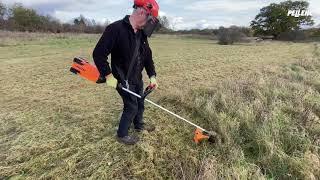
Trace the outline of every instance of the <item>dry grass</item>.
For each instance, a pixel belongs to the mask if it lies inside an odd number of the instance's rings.
[[[0,49],[1,58],[0,85],[0,178],[53,179],[78,179],[82,178],[101,179],[243,179],[288,178],[310,179],[319,178],[319,118],[320,112],[319,51],[314,44],[273,42],[257,44],[240,44],[232,46],[220,46],[210,40],[182,39],[159,36],[151,40],[159,78],[160,88],[150,98],[209,129],[219,131],[224,141],[220,144],[202,144],[197,146],[191,141],[193,129],[172,117],[148,105],[145,114],[146,121],[158,125],[155,132],[141,134],[142,140],[138,145],[130,147],[118,144],[114,138],[122,103],[114,90],[87,82],[69,73],[69,67],[74,56],[90,57],[98,36],[54,35],[47,37],[40,35],[30,39],[16,37],[2,42]]]
[[[197,88],[187,97],[177,94],[171,97],[163,98],[162,103],[168,103],[184,109],[199,123],[203,123],[207,129],[213,129],[221,135],[222,143],[213,149],[212,157],[203,161],[209,161],[214,170],[205,170],[215,178],[222,179],[256,179],[260,178],[291,179],[318,179],[320,175],[320,96],[319,82],[320,72],[320,57],[314,54],[310,59],[303,59],[295,63],[281,67],[266,68],[262,71],[235,78],[227,79],[211,88]]]

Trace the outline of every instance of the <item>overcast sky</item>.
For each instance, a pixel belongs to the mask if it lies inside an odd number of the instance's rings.
[[[221,26],[239,25],[244,26],[248,26],[260,9],[269,4],[275,2],[281,2],[281,0],[158,0],[160,7],[160,15],[166,15],[169,19],[174,29],[209,28],[215,28]],[[112,22],[122,18],[131,11],[133,0],[1,0],[6,4],[13,4],[14,2],[18,2],[28,7],[34,8],[44,14],[49,14],[59,19],[63,22],[68,22],[81,14],[90,19],[95,19],[97,22],[104,23],[107,19]],[[310,10],[316,22],[316,25],[320,24],[320,0],[308,0],[310,3]]]

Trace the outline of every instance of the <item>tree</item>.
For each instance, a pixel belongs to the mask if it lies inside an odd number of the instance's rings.
[[[156,28],[155,31],[158,32],[163,33],[167,33],[173,31],[170,28],[170,24],[169,19],[165,16],[160,16],[159,19],[159,24]]]
[[[309,3],[305,1],[293,1],[289,0],[281,3],[280,4],[272,3],[268,6],[262,8],[259,13],[251,23],[251,26],[255,33],[255,35],[273,35],[277,40],[281,33],[296,30],[294,31],[301,29],[302,26],[313,25],[314,21],[310,15],[297,17],[292,16],[288,16],[288,10],[308,10]]]
[[[168,18],[166,16],[162,16],[158,18],[160,19],[159,20],[161,28],[164,28],[169,29],[170,25]]]
[[[7,25],[6,21],[5,20],[6,10],[7,12],[6,7],[0,0],[0,27],[1,29],[5,29]]]
[[[90,24],[90,21],[82,15],[78,16],[80,17],[75,18],[73,22],[75,26],[77,32],[87,32],[87,30]]]
[[[107,20],[105,24],[97,24],[94,20],[90,20],[81,15],[77,18],[73,19],[73,22],[69,23],[62,24],[59,20],[49,15],[40,15],[36,10],[24,7],[22,4],[16,3],[8,8],[0,1],[0,29],[15,31],[20,31],[43,32],[50,32],[54,33],[67,32],[95,33],[102,33],[109,22]]]
[[[232,26],[228,28],[220,27],[218,30],[218,35],[217,33],[218,39],[218,43],[221,45],[231,45],[235,43],[236,42],[244,42],[245,40],[246,35],[242,32],[242,27]]]
[[[45,16],[40,16],[41,26],[42,26],[41,30],[46,32],[50,32],[54,33],[61,32],[62,26],[58,19],[55,18],[49,15]]]
[[[3,20],[6,12],[6,8],[4,4],[0,1],[0,20]]]
[[[41,16],[39,16],[35,10],[26,8],[24,7],[20,4],[15,4],[11,9],[12,17],[10,17],[14,22],[17,27],[18,30],[25,31],[36,31],[40,29],[41,29],[42,22],[41,21]]]
[[[79,26],[82,25],[86,26],[87,19],[82,15],[80,15],[80,17],[75,18],[73,22],[74,22],[74,24]]]

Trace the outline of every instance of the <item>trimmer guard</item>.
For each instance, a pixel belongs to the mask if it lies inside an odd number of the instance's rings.
[[[197,128],[194,133],[194,136],[193,141],[197,144],[198,144],[204,140],[210,139],[209,138],[210,136],[206,133],[200,129],[198,128]]]

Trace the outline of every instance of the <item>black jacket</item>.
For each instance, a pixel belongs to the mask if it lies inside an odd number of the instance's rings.
[[[129,68],[134,51],[136,42],[135,43],[135,38],[137,35],[134,31],[129,21],[129,17],[128,15],[121,20],[115,22],[107,26],[103,34],[97,44],[93,52],[93,58],[96,65],[99,71],[101,76],[106,76],[112,72],[114,76],[120,83],[124,83],[125,78],[126,80],[126,75]],[[156,75],[154,64],[152,57],[152,52],[149,46],[147,38],[140,29],[137,33],[140,33],[140,42],[139,55],[134,66],[133,67],[128,80],[130,84],[136,84],[142,81],[142,72],[145,67],[146,71],[149,77]],[[107,56],[111,53],[111,70],[108,62],[107,61]]]

